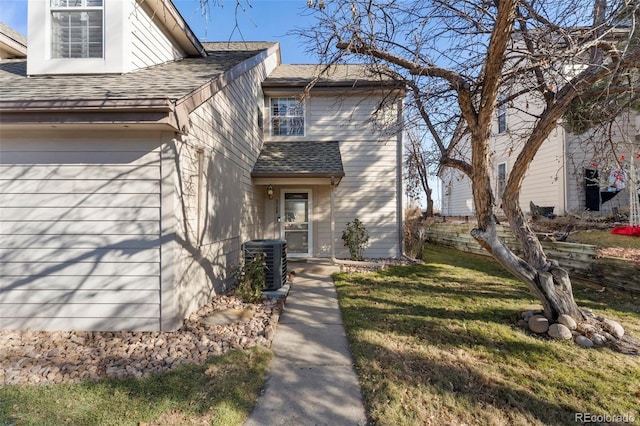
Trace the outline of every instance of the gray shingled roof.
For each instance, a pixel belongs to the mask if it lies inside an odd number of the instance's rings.
[[[317,141],[283,141],[281,142],[266,142],[252,171],[251,176],[255,178],[260,177],[340,177],[345,176],[338,141],[323,142]]]
[[[63,101],[86,100],[128,100],[161,99],[179,100],[241,62],[276,44],[267,42],[223,43],[203,43],[208,53],[207,57],[188,58],[123,74],[69,75],[52,75],[26,76],[26,60],[0,60],[0,102],[11,101]]]
[[[282,64],[277,67],[267,78],[263,83],[263,87],[294,87],[305,86],[315,78],[318,74],[324,73],[316,84],[317,87],[324,87],[380,86],[398,85],[398,82],[390,78],[373,73],[371,65],[361,64],[335,64],[325,71],[323,66],[315,64],[307,65],[300,65]]]

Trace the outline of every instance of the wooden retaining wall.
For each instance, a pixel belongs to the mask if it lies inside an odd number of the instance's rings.
[[[606,257],[597,258],[596,246],[572,243],[551,241],[540,241],[548,257],[557,260],[562,267],[568,270],[571,276],[583,280],[607,287],[612,287],[634,292],[640,292],[640,266],[631,261],[626,259]],[[470,232],[473,227],[469,224],[438,223],[426,227],[427,241],[433,243],[452,247],[462,251],[485,255],[489,254],[471,237]],[[498,226],[498,235],[507,246],[517,254],[521,253],[520,246],[511,233],[508,226]]]

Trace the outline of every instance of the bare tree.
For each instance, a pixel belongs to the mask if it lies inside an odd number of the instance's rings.
[[[430,187],[429,178],[436,176],[436,169],[439,163],[439,156],[435,154],[428,143],[424,139],[424,134],[414,129],[407,130],[407,138],[405,146],[405,178],[407,193],[412,197],[417,200],[422,192],[426,198],[426,217],[433,217],[434,211],[433,188]]]
[[[541,303],[546,317],[555,321],[560,314],[567,314],[579,321],[586,319],[574,301],[569,274],[546,255],[519,204],[520,189],[528,168],[542,144],[577,99],[584,101],[610,93],[633,93],[637,90],[630,77],[640,64],[640,46],[637,35],[640,2],[633,0],[621,0],[610,4],[603,0],[415,0],[328,0],[310,3],[318,17],[316,28],[302,32],[328,62],[360,61],[383,66],[382,71],[405,82],[413,96],[411,102],[422,125],[428,128],[436,145],[441,165],[459,170],[471,178],[477,224],[471,235],[505,268],[524,282]],[[501,241],[496,232],[496,198],[490,180],[491,135],[496,112],[501,105],[508,105],[526,117],[521,126],[510,130],[510,138],[517,155],[501,196],[502,210],[523,250],[522,257],[517,256]]]

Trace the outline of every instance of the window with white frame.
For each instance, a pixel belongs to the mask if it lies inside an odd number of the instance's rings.
[[[104,9],[103,0],[50,0],[51,24],[51,58],[103,58],[104,31],[103,16]]]
[[[497,186],[498,197],[501,198],[503,197],[506,187],[506,163],[500,163],[499,165],[498,163]]]
[[[506,131],[507,127],[507,115],[506,117],[507,109],[507,105],[505,104],[503,99],[499,99],[499,103],[497,110],[498,129],[498,133],[503,133]]]
[[[270,110],[271,132],[271,136],[304,136],[304,103],[297,98],[290,97],[284,98],[277,97],[270,99]]]

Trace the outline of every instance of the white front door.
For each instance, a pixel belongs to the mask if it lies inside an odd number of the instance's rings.
[[[294,257],[312,256],[312,219],[311,190],[283,190],[281,211],[284,213],[281,223],[281,237],[287,241],[287,252],[289,256]]]

